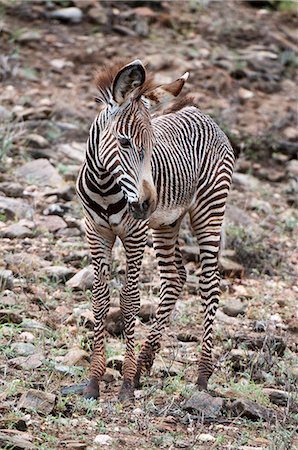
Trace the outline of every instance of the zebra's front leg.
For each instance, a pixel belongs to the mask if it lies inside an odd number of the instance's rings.
[[[138,314],[140,306],[139,279],[140,270],[147,238],[147,225],[146,228],[140,228],[131,235],[133,236],[127,236],[123,241],[126,253],[126,277],[125,284],[120,294],[120,306],[122,315],[124,322],[126,342],[126,351],[122,370],[123,374],[123,381],[119,396],[120,401],[134,401],[134,381],[136,370],[135,343],[134,338],[136,315]]]
[[[156,317],[151,330],[146,340],[143,345],[138,359],[137,368],[135,379],[135,386],[139,385],[141,375],[145,372],[149,372],[153,364],[156,352],[160,349],[160,342],[162,334],[167,323],[171,312],[182,290],[185,280],[185,271],[183,267],[177,237],[179,230],[180,223],[173,227],[168,227],[161,230],[156,230],[153,232],[154,246],[159,266],[161,282],[160,297],[160,303],[156,313]]]
[[[84,391],[84,396],[88,399],[92,398],[97,399],[99,396],[99,383],[106,370],[106,363],[104,343],[105,327],[105,321],[110,305],[110,298],[108,282],[110,275],[110,264],[111,252],[115,239],[115,235],[111,233],[105,233],[105,237],[100,236],[86,224],[87,237],[90,247],[94,270],[94,280],[92,294],[92,305],[95,322],[94,329],[94,343],[91,364],[91,372],[89,382]]]

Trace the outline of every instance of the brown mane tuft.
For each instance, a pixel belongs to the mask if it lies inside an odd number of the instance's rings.
[[[164,114],[168,114],[176,112],[184,108],[185,107],[193,106],[198,108],[198,106],[192,96],[187,95],[177,100],[173,103],[166,109],[161,113]]]
[[[113,65],[105,65],[98,70],[95,75],[95,84],[97,88],[101,91],[103,91],[110,88],[115,77],[121,68],[129,63],[130,62],[126,59],[121,59],[119,58],[114,61]]]

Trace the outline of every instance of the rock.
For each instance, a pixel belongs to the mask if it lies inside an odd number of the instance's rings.
[[[183,258],[186,262],[194,262],[199,263],[200,259],[200,250],[198,245],[186,245],[181,248],[181,250]]]
[[[17,407],[18,409],[33,410],[44,415],[47,415],[51,413],[55,405],[56,397],[54,394],[36,390],[32,389],[22,395],[18,403]]]
[[[241,300],[236,299],[232,299],[225,303],[225,304],[222,309],[225,314],[232,317],[236,317],[239,315],[244,315],[247,305],[242,302]]]
[[[71,279],[67,281],[66,286],[75,290],[83,290],[92,289],[94,278],[93,266],[91,265],[76,273]]]
[[[62,217],[68,212],[70,208],[66,205],[62,203],[54,203],[45,209],[43,212],[44,215],[56,215]]]
[[[240,99],[244,101],[247,100],[248,100],[254,97],[254,93],[251,91],[244,88],[240,87],[238,91],[238,95]]]
[[[77,347],[69,350],[62,360],[62,363],[68,366],[81,365],[86,365],[86,363],[89,359],[89,356],[87,352]]]
[[[28,356],[22,356],[15,358],[9,360],[9,364],[16,367],[17,368],[27,370],[31,370],[40,367],[45,359],[44,355],[40,353],[36,353]]]
[[[0,106],[0,117],[1,121],[7,120],[10,119],[11,115],[11,112],[7,109],[1,105]]]
[[[165,362],[158,360],[154,362],[154,369],[158,371],[161,375],[163,377],[168,377],[181,376],[185,367],[183,363],[181,363],[174,361],[168,364],[165,364]]]
[[[22,318],[20,314],[16,311],[14,310],[4,309],[0,309],[0,324],[10,323],[14,323],[18,324],[22,322]],[[0,303],[2,303],[1,301],[0,299]]]
[[[66,229],[67,225],[64,220],[60,217],[56,215],[51,215],[47,216],[41,216],[36,220],[38,228],[42,231],[47,231],[51,233],[55,233],[59,230]]]
[[[35,346],[32,343],[16,342],[11,345],[11,348],[13,351],[21,356],[26,356],[34,354],[36,350]]]
[[[138,314],[142,321],[146,323],[151,321],[155,318],[156,312],[156,306],[150,302],[146,302],[141,305],[140,310]]]
[[[283,130],[283,134],[284,136],[287,140],[296,142],[298,139],[298,132],[296,127],[288,127]]]
[[[242,227],[246,229],[249,228],[255,228],[255,225],[253,221],[249,215],[243,210],[233,205],[228,204],[226,209],[226,213],[225,215],[227,224],[230,225],[230,224],[238,227]]]
[[[285,172],[282,170],[275,170],[271,168],[267,169],[266,167],[263,167],[259,169],[258,172],[259,177],[272,182],[278,182],[283,181],[283,180],[285,177]]]
[[[271,402],[277,405],[282,406],[287,406],[289,399],[289,394],[288,392],[276,389],[268,388],[263,388],[263,392],[268,396]]]
[[[28,144],[28,145],[39,148],[45,148],[49,146],[49,142],[42,136],[38,134],[33,133],[26,135],[26,140]]]
[[[11,270],[0,270],[0,291],[2,291],[8,289],[12,289],[14,285],[14,281],[13,274]]]
[[[121,312],[120,308],[115,307],[111,307],[106,319],[105,325],[107,332],[113,336],[119,336],[123,335],[124,331],[124,323]]]
[[[209,434],[203,433],[198,436],[198,440],[201,442],[212,442],[216,441],[216,438]]]
[[[32,230],[31,230],[25,226],[18,224],[20,223],[16,223],[11,225],[10,225],[0,231],[0,236],[6,238],[12,239],[17,238],[22,239],[27,237],[31,237],[34,235],[33,234]]]
[[[225,314],[219,309],[217,309],[216,314],[216,319],[220,322],[225,323],[223,324],[234,325],[239,326],[239,319],[235,318],[236,317],[231,317]]]
[[[255,350],[261,349],[269,351],[271,355],[275,353],[279,356],[283,356],[286,348],[286,344],[284,340],[280,337],[272,335],[266,336],[261,335],[254,336],[250,336],[240,333],[235,334],[234,338],[237,345],[244,344],[248,349]]]
[[[12,220],[16,218],[30,218],[32,217],[34,212],[32,208],[26,201],[18,199],[14,199],[2,196],[0,196],[0,214],[4,214],[7,218],[7,219]]]
[[[48,15],[50,18],[73,23],[78,23],[82,21],[83,17],[83,12],[77,7],[68,7],[66,8],[61,8],[51,12]]]
[[[58,59],[54,59],[50,60],[50,64],[55,70],[59,72],[66,67],[72,67],[75,65],[70,61],[65,60],[67,59],[61,58],[56,58]]]
[[[241,278],[243,277],[244,273],[244,267],[240,264],[233,261],[225,257],[221,256],[219,258],[219,268],[221,272],[225,275],[230,276],[237,276]]]
[[[229,410],[230,409],[233,415],[238,416],[245,417],[251,420],[256,421],[260,420],[267,421],[271,421],[276,418],[276,413],[272,410],[257,403],[249,400],[242,399],[234,401],[230,406]]]
[[[262,200],[256,199],[258,198],[253,198],[251,202],[250,203],[250,208],[257,211],[261,211],[268,215],[272,214],[273,212],[272,205],[271,207],[270,203]]]
[[[64,266],[50,266],[43,269],[39,273],[39,275],[43,277],[47,277],[51,280],[57,282],[64,282],[66,281],[74,275],[75,271],[75,269],[66,267]]]
[[[292,159],[287,163],[286,170],[288,174],[289,175],[294,177],[298,177],[298,160]]]
[[[41,33],[39,31],[35,30],[26,30],[22,32],[21,32],[19,36],[16,37],[16,41],[20,43],[26,43],[34,41],[40,41],[42,37]]]
[[[295,366],[291,367],[289,371],[290,377],[294,379],[297,383],[298,381],[298,366]]]
[[[108,368],[112,368],[115,370],[116,370],[122,374],[122,368],[124,360],[124,356],[120,355],[116,355],[118,356],[113,356],[107,359],[107,366]]]
[[[259,187],[260,183],[258,179],[251,175],[242,173],[234,172],[233,177],[233,183],[237,186],[241,187],[242,188],[246,191],[256,191]]]
[[[102,377],[102,381],[107,382],[105,383],[110,383],[115,381],[119,379],[120,377],[120,375],[118,371],[114,369],[110,368],[107,368],[105,373]]]
[[[4,259],[9,269],[11,269],[14,273],[27,276],[36,275],[36,271],[43,267],[48,266],[49,262],[44,260],[41,258],[33,254],[22,252],[18,253],[10,254],[5,255]]]
[[[86,386],[87,386],[87,382],[82,382],[84,383],[75,384],[70,386],[66,386],[61,389],[61,394],[62,396],[66,396],[75,394],[79,394],[78,395],[83,393]]]
[[[85,154],[86,144],[84,143],[72,142],[72,144],[63,144],[59,145],[58,149],[58,153],[61,154],[71,160],[80,163],[80,164],[84,162],[85,158]]]
[[[104,434],[99,434],[94,438],[93,442],[94,444],[102,446],[111,446],[114,439],[109,436]]]
[[[50,328],[49,328],[42,323],[36,320],[34,320],[24,319],[20,325],[21,328],[26,330],[42,332],[43,333],[47,336],[51,336],[51,332]]]
[[[197,342],[201,339],[199,337],[190,333],[186,332],[185,333],[181,332],[182,333],[178,333],[176,337],[178,338],[176,339],[182,342]]]
[[[32,333],[28,332],[24,331],[26,332],[22,332],[19,336],[19,340],[23,342],[33,342],[35,340],[35,336]]]
[[[199,413],[199,415],[206,419],[212,418],[216,418],[220,416],[223,405],[223,399],[219,397],[213,397],[206,392],[197,392],[189,399],[184,403],[183,408],[185,410],[193,413],[194,412]]]
[[[10,290],[7,289],[0,293],[0,302],[1,306],[14,306],[20,303],[15,293]],[[0,292],[1,290],[1,280],[0,282]],[[0,276],[0,281],[1,279],[1,275]]]
[[[30,434],[22,431],[16,430],[1,429],[0,432],[0,444],[1,448],[22,449],[33,450],[37,448],[33,442],[34,437]]]
[[[41,187],[51,187],[64,186],[65,184],[64,180],[55,168],[46,158],[40,158],[35,160],[31,161],[16,169],[15,174],[18,179],[23,180],[30,184],[34,184]]]
[[[254,327],[254,331],[261,333],[259,332],[265,332],[267,327],[267,323],[266,322],[261,320],[257,320],[256,322],[255,320]]]
[[[106,10],[98,3],[99,4],[97,4],[91,8],[89,10],[87,14],[90,19],[95,23],[101,25],[106,25],[108,22],[108,18]]]
[[[7,197],[21,197],[23,194],[23,187],[20,183],[12,182],[1,182],[0,185],[0,192],[4,193]]]

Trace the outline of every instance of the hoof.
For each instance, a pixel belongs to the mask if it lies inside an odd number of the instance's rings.
[[[93,377],[92,377],[84,390],[84,395],[85,399],[98,399],[99,397],[99,383],[97,379]]]
[[[121,389],[119,393],[118,398],[121,403],[129,404],[133,404],[135,400],[134,393],[134,383],[130,381],[124,381],[121,387]]]

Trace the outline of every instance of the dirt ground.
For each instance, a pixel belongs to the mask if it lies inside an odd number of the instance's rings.
[[[263,2],[190,0],[182,2],[138,1],[129,2],[85,0],[35,1],[4,0],[0,5],[0,325],[0,447],[22,449],[157,449],[293,449],[298,447],[297,429],[298,413],[297,387],[298,373],[297,346],[298,251],[297,80],[298,53],[297,36],[297,4],[291,1]],[[171,81],[189,70],[190,76],[186,88],[203,111],[211,115],[228,135],[239,156],[226,216],[226,244],[221,256],[222,294],[214,330],[214,352],[215,370],[210,382],[211,404],[189,406],[187,402],[196,392],[195,383],[202,328],[202,310],[197,290],[199,275],[198,250],[186,220],[181,231],[181,242],[189,278],[163,337],[163,344],[151,374],[146,377],[133,406],[122,405],[117,400],[121,379],[121,365],[124,352],[123,326],[118,313],[119,294],[124,272],[124,253],[118,241],[113,254],[113,277],[111,281],[112,313],[109,317],[106,344],[109,369],[101,387],[100,401],[85,400],[80,394],[80,384],[87,379],[92,345],[93,321],[90,305],[92,277],[88,248],[84,235],[81,209],[75,194],[75,180],[82,161],[89,127],[99,108],[93,83],[94,70],[117,56],[143,60],[161,83]],[[148,332],[158,299],[159,281],[153,250],[149,239],[140,280],[142,307],[137,323],[136,339],[138,348]],[[82,275],[77,286],[72,276]],[[66,7],[77,8],[64,13],[59,10]],[[213,400],[221,406],[213,408]]]

